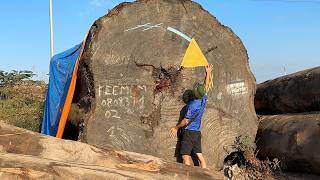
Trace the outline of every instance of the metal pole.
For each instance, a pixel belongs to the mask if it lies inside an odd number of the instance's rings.
[[[50,57],[52,58],[54,55],[54,39],[53,24],[53,20],[52,5],[52,0],[49,0],[49,8],[50,24]]]

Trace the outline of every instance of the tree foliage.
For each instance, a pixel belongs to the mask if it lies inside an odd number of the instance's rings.
[[[35,75],[32,71],[24,70],[26,71],[20,71],[12,70],[11,72],[7,72],[0,70],[0,86],[12,85],[19,81],[29,79]]]

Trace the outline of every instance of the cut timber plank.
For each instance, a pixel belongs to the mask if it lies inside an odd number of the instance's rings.
[[[177,163],[164,160],[153,156],[124,151],[118,151],[113,148],[101,149],[79,142],[59,139],[43,135],[22,129],[0,122],[0,179],[185,179],[189,178],[194,179],[200,178],[203,179],[223,179],[223,175],[219,172],[206,170],[199,168],[185,166]]]

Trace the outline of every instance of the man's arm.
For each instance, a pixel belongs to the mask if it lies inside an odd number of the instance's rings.
[[[178,125],[170,129],[170,136],[171,138],[175,138],[177,135],[177,133],[178,129],[179,129],[186,126],[190,121],[189,119],[185,118],[178,124]]]
[[[214,65],[210,64],[206,66],[205,67],[205,71],[206,69],[204,84],[206,92],[210,91],[209,90],[211,76],[212,74],[213,66]]]
[[[187,124],[191,121],[189,119],[185,118],[175,127],[177,130],[187,125],[189,125]]]

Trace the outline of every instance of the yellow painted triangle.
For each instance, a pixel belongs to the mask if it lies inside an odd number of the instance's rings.
[[[202,52],[200,48],[195,40],[196,39],[192,39],[192,40],[188,47],[185,55],[182,61],[181,66],[182,67],[195,67],[204,66],[208,65],[208,62],[206,58]]]

